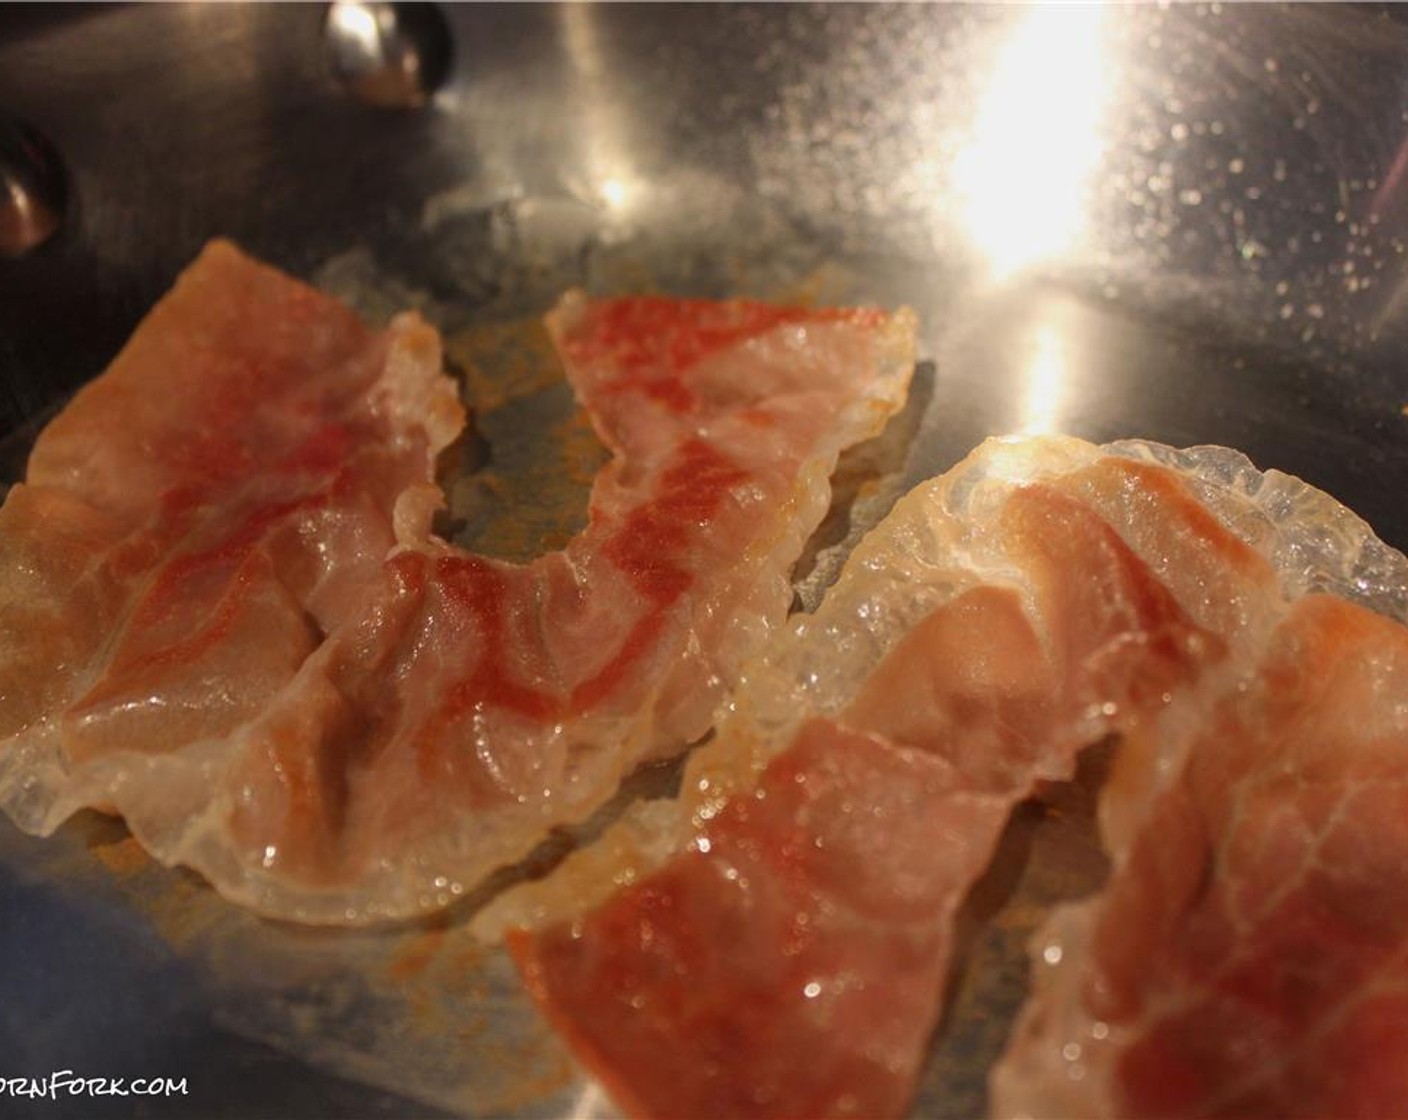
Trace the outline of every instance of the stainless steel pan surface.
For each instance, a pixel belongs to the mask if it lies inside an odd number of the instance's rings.
[[[921,317],[921,364],[908,407],[878,444],[846,461],[841,500],[799,574],[799,605],[812,605],[853,541],[908,486],[949,466],[989,433],[1023,431],[1230,445],[1327,490],[1363,515],[1390,545],[1408,547],[1408,21],[1399,9],[1206,4],[1170,7],[847,5],[308,5],[0,6],[0,470],[13,482],[38,425],[108,362],[137,321],[207,238],[220,235],[345,297],[372,318],[414,305],[439,326],[475,411],[475,438],[446,482],[460,541],[514,559],[559,542],[585,518],[586,485],[602,452],[578,418],[534,321],[563,288],[913,305]],[[222,902],[194,876],[153,866],[119,825],[91,816],[40,842],[0,823],[0,1078],[49,1075],[185,1077],[188,1093],[173,1098],[4,1100],[5,1115],[298,1116],[604,1116],[612,1108],[540,1022],[502,953],[477,947],[462,928],[474,901],[433,923],[371,932],[308,931],[261,921]],[[1051,902],[1093,889],[1104,870],[1090,827],[1089,782],[1022,809],[967,910],[960,966],[915,1109],[923,1116],[978,1116],[985,1110],[985,1076],[1025,990],[1024,941]]]

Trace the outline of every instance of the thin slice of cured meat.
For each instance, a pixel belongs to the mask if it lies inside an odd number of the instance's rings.
[[[47,831],[83,803],[115,808],[160,858],[198,868],[226,895],[270,914],[310,921],[359,922],[441,907],[530,848],[554,825],[583,818],[613,794],[623,772],[701,736],[743,659],[783,618],[790,600],[789,569],[829,503],[828,478],[840,450],[875,433],[904,400],[913,364],[913,319],[907,312],[796,310],[755,303],[566,297],[548,320],[569,378],[613,457],[594,484],[588,527],[565,550],[519,566],[468,554],[431,535],[433,456],[459,428],[459,409],[440,370],[434,333],[411,319],[375,336],[325,299],[218,246],[205,254],[146,323],[113,368],[56,421],[37,448],[29,482],[7,502],[12,617],[0,694],[16,698],[3,752],[5,803],[25,827]],[[78,682],[35,698],[24,684],[36,651]],[[44,485],[76,508],[61,535],[32,506]],[[103,480],[103,493],[85,491],[85,471]],[[18,584],[30,577],[45,585],[42,598]],[[73,562],[70,540],[82,544],[89,561]]]
[[[1176,749],[1126,751],[1102,800],[1115,871],[1096,899],[1057,911],[1034,943],[1035,992],[991,1081],[993,1114],[1006,1117],[1384,1117],[1402,1115],[1408,1096],[1408,882],[1408,628],[1343,598],[1313,592],[1284,607],[1263,643]],[[1354,531],[1353,519],[1325,504],[1323,517],[1282,526],[1286,536],[1318,548],[1326,528],[1350,545],[1325,582],[1400,619],[1408,563]]]
[[[396,518],[434,492],[433,459],[458,433],[464,418],[453,384],[441,374],[436,333],[415,316],[400,317],[384,332],[370,332],[343,306],[216,241],[207,248],[145,320],[105,374],[82,390],[36,440],[25,482],[12,487],[0,512],[0,803],[23,829],[47,833],[83,804],[119,809],[147,839],[170,834],[208,802],[230,752],[230,737],[265,710],[327,633],[354,619],[396,536]]]
[[[828,479],[841,449],[874,434],[903,402],[913,365],[913,317],[869,311],[805,311],[745,302],[714,303],[635,298],[596,302],[570,295],[548,319],[568,374],[614,458],[594,483],[588,527],[562,551],[520,566],[473,556],[425,537],[392,556],[362,618],[327,641],[243,741],[231,825],[244,859],[270,868],[251,885],[257,907],[316,920],[359,920],[443,906],[499,866],[521,857],[555,825],[583,819],[608,799],[634,765],[672,753],[705,732],[742,662],[786,617],[791,567],[829,504]]]
[[[1115,735],[1164,757],[1203,720],[1215,695],[1275,627],[1285,599],[1331,578],[1315,549],[1331,552],[1329,535],[1288,548],[1283,525],[1306,515],[1292,500],[1277,506],[1220,457],[1194,461],[1154,445],[1093,446],[1072,440],[990,441],[947,475],[912,492],[860,545],[815,615],[798,619],[749,667],[715,740],[690,760],[679,801],[647,803],[547,879],[506,895],[479,919],[486,936],[505,930],[528,986],[580,1058],[633,1115],[881,1116],[904,1112],[940,1011],[957,907],[986,866],[1012,808],[1042,781],[1070,777],[1080,748]]]

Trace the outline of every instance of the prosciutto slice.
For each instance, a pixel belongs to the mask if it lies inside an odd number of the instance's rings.
[[[267,708],[326,634],[354,619],[396,538],[395,523],[406,506],[431,501],[433,460],[464,423],[454,386],[440,374],[438,338],[412,315],[375,334],[338,304],[218,242],[209,246],[152,312],[105,374],[82,390],[36,440],[25,482],[10,488],[0,516],[0,803],[22,828],[46,833],[83,804],[119,809],[158,850],[209,802],[234,736]]]
[[[1102,803],[1115,871],[1097,898],[1056,912],[1034,945],[1035,992],[991,1081],[994,1115],[1016,1117],[1383,1117],[1401,1114],[1408,1092],[1408,887],[1402,871],[1408,856],[1408,628],[1338,597],[1312,593],[1287,606],[1263,646],[1190,734],[1161,750],[1127,753]],[[1386,587],[1381,578],[1396,567],[1400,585],[1408,567],[1381,554],[1360,578],[1364,593]]]
[[[875,433],[904,399],[913,362],[913,317],[869,311],[804,311],[751,303],[566,297],[548,320],[571,381],[613,457],[595,483],[588,528],[565,549],[522,567],[468,554],[431,535],[433,459],[462,423],[432,330],[410,317],[375,335],[333,303],[222,246],[209,249],[143,325],[118,361],[40,439],[27,485],[14,489],[1,516],[5,577],[0,683],[6,738],[0,748],[0,800],[23,827],[47,832],[82,804],[114,808],[158,857],[198,868],[227,896],[270,914],[310,921],[359,922],[440,907],[531,848],[554,825],[588,816],[637,762],[671,753],[703,733],[741,661],[782,620],[790,600],[789,569],[829,503],[828,477],[840,450]]]
[[[862,543],[815,616],[799,619],[748,670],[716,740],[691,759],[679,804],[649,804],[547,880],[507,896],[482,918],[486,934],[505,928],[527,985],[577,1054],[628,1112],[639,1115],[878,1116],[904,1112],[939,1015],[958,905],[988,863],[1012,807],[1045,780],[1069,777],[1081,747],[1115,735],[1147,766],[1123,771],[1128,798],[1144,797],[1179,744],[1208,727],[1209,714],[1279,627],[1286,598],[1339,578],[1324,562],[1368,534],[1287,483],[1265,480],[1231,452],[1189,457],[1146,443],[1097,448],[1071,440],[990,441],[946,476],[914,491]],[[1150,971],[1129,953],[1120,958],[1132,981]],[[1106,825],[1137,831],[1137,823],[1114,811]],[[1029,1113],[1046,1116],[1051,1106],[1035,1095]],[[1161,833],[1152,833],[1150,859],[1157,862]]]

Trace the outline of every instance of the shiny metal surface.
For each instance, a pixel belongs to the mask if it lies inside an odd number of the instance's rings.
[[[15,478],[36,421],[106,363],[142,313],[205,239],[219,233],[350,298],[373,316],[416,305],[440,325],[478,408],[478,441],[448,483],[459,539],[507,556],[532,553],[579,524],[597,455],[528,322],[564,287],[912,304],[921,315],[924,359],[911,404],[884,441],[847,465],[854,501],[827,524],[802,572],[801,600],[813,602],[854,538],[910,483],[946,468],[988,433],[1016,430],[1228,444],[1335,493],[1400,549],[1408,544],[1408,373],[1408,32],[1395,9],[1207,4],[1169,7],[743,6],[470,6],[445,8],[455,64],[441,89],[416,113],[387,113],[352,99],[326,66],[325,9],[258,5],[6,10],[0,16],[0,107],[48,134],[71,170],[72,218],[42,250],[0,264],[0,464]],[[0,828],[0,1055],[20,1054],[27,1073],[103,1061],[106,1041],[134,1034],[116,993],[144,1001],[143,1045],[110,1060],[191,1077],[186,1111],[230,1115],[358,1114],[595,1115],[609,1110],[519,996],[505,960],[466,941],[463,908],[438,926],[359,936],[287,930],[234,913],[188,876],[145,866],[115,827],[87,820],[45,844]],[[1080,784],[1022,812],[967,913],[967,950],[916,1106],[924,1116],[981,1114],[985,1074],[1023,992],[1022,941],[1049,902],[1089,890],[1102,873]],[[127,946],[112,965],[95,945]]]
[[[390,108],[420,108],[445,80],[451,57],[450,30],[435,5],[424,3],[368,3],[361,0],[338,0],[328,6],[324,24],[325,49],[332,72],[351,94],[366,104]]]
[[[19,257],[38,247],[51,237],[62,222],[66,201],[66,184],[60,160],[49,144],[30,127],[0,115],[0,256]]]

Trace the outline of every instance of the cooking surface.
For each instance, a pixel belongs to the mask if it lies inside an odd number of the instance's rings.
[[[0,125],[22,120],[50,143],[67,171],[66,216],[51,241],[0,264],[0,465],[13,481],[36,425],[103,365],[205,239],[218,234],[349,299],[373,317],[417,305],[441,328],[477,413],[475,438],[446,482],[460,542],[517,559],[560,543],[583,520],[587,485],[602,452],[575,412],[533,320],[564,287],[912,305],[920,313],[922,362],[909,407],[881,442],[848,460],[843,491],[855,498],[825,526],[801,574],[800,599],[813,603],[853,540],[907,485],[948,467],[988,433],[1019,430],[1229,444],[1336,494],[1400,549],[1408,544],[1408,381],[1401,364],[1408,324],[1408,36],[1396,15],[1368,8],[1210,6],[1154,8],[456,6],[407,30],[451,51],[448,80],[423,108],[374,108],[332,74],[321,6],[0,8]],[[57,1071],[188,1077],[191,1096],[150,1103],[151,1115],[591,1114],[609,1109],[538,1021],[501,953],[479,950],[462,930],[469,906],[432,925],[375,933],[308,932],[261,922],[222,903],[193,876],[152,867],[118,825],[92,818],[39,842],[0,825],[0,1078]],[[1023,942],[1047,902],[1091,889],[1101,874],[1083,785],[1021,812],[969,910],[974,933],[916,1107],[924,1116],[980,1114],[985,1074],[1023,992]],[[33,1102],[36,1115],[103,1115],[123,1102]]]

